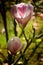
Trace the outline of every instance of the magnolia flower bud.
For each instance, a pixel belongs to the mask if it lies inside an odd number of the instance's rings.
[[[3,65],[8,65],[8,63],[3,63]]]
[[[41,60],[39,61],[42,61],[43,63],[43,57],[39,59]]]
[[[1,31],[2,35],[3,34],[5,33],[5,29],[4,27]]]
[[[43,13],[38,13],[38,16],[41,18],[43,18]]]
[[[23,29],[25,27],[28,22],[31,18],[33,14],[33,6],[30,4],[21,3],[16,5],[15,5],[11,8],[11,12],[13,16],[17,21],[18,23],[22,25]]]
[[[33,24],[33,28],[36,30],[38,30],[39,25],[37,24],[39,23],[34,22]]]
[[[16,37],[12,38],[12,39],[8,41],[8,47],[9,51],[13,54],[15,54],[19,51],[21,51],[24,46],[21,42],[19,38],[17,37]]]

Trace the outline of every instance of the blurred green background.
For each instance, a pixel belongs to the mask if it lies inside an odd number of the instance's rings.
[[[37,36],[41,34],[43,34],[43,17],[41,17],[37,15],[35,16],[33,16],[26,26],[24,30],[25,32],[25,36],[26,34],[27,39],[31,39],[33,35],[33,24],[36,23],[38,24],[37,29],[35,31],[35,36]],[[5,56],[6,58],[7,54],[7,50],[6,47],[7,49],[7,45],[8,43],[6,41],[6,36],[5,32],[3,33],[2,34],[2,30],[4,27],[3,21],[1,13],[0,14],[0,52],[2,52]],[[14,19],[11,14],[10,10],[7,10],[6,13],[6,19],[7,25],[8,35],[9,39],[10,39],[15,36],[14,31]],[[38,62],[37,59],[37,53],[41,52],[42,51],[43,53],[42,49],[43,51],[43,42],[41,43],[40,44],[36,50],[32,58],[31,59],[30,61],[29,59],[29,64],[27,65],[38,65],[39,60]],[[39,44],[39,43],[43,37],[38,39],[33,40],[32,44],[30,45],[26,52],[26,58],[28,58],[28,57],[31,53],[35,47],[35,46]],[[22,31],[22,30],[19,26],[17,22],[17,36],[19,37]],[[26,44],[26,41],[24,35],[22,33],[22,36],[20,38],[22,43],[25,44]],[[43,0],[36,0],[36,2],[34,2],[38,5],[39,5],[41,6],[39,7],[43,7],[43,5],[41,4],[42,5],[38,4],[43,2]],[[21,2],[29,3],[33,3],[33,1],[31,0],[21,0]],[[9,3],[8,2],[4,3],[6,4],[6,8],[9,7]],[[16,0],[14,2],[10,2],[10,7],[11,6],[13,6],[11,4],[15,4],[15,2]],[[37,8],[37,11],[34,12],[36,15],[38,10],[39,13],[40,8],[39,11]],[[39,64],[43,65],[43,61],[42,63]],[[42,55],[43,57],[43,54],[41,54]],[[0,57],[1,59],[1,54]],[[43,12],[43,11],[42,10],[42,12]]]

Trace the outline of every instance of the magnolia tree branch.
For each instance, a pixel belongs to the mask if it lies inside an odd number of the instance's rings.
[[[35,39],[39,39],[39,38],[43,37],[43,34],[39,34],[41,35],[35,37]]]
[[[33,51],[30,55],[26,61],[25,65],[27,65],[27,62],[34,56],[35,52],[39,46],[39,45],[41,45],[39,44],[43,42],[43,39],[41,42],[40,41],[38,45],[36,45],[36,46],[33,50]]]
[[[30,45],[32,42],[32,40],[35,38],[32,38],[28,43],[27,41],[27,45],[24,51],[23,50],[23,55],[25,53],[27,49]],[[34,36],[32,36],[36,38],[34,39],[38,39],[42,37],[43,37],[43,34],[39,34],[41,35],[35,37],[35,31],[33,28],[34,32],[33,34]],[[32,57],[35,51],[38,47],[42,41],[37,45],[36,46],[34,50],[30,56],[31,57]],[[14,62],[14,65],[16,65],[16,64],[20,59],[22,56],[22,54],[21,54],[18,59]],[[27,62],[29,59],[28,57]]]
[[[40,43],[41,43],[43,42],[43,38],[41,41],[41,42],[40,41],[38,45],[36,45],[36,46],[33,50],[33,52],[32,52],[27,60],[28,62],[31,58],[31,56],[32,58],[34,54],[38,47],[39,47]]]
[[[43,4],[43,2],[39,0],[31,0],[34,2],[31,2],[36,8],[43,9],[43,7],[40,7],[40,4]],[[37,2],[39,2],[38,4],[37,6]]]
[[[39,41],[39,44],[37,45],[36,46],[33,50],[33,51],[30,55],[28,59],[27,58],[23,65],[26,65],[27,63],[31,58],[32,57],[33,57],[36,51],[40,44],[41,43],[43,42],[43,38],[40,43]],[[40,35],[34,38],[38,39],[42,37],[43,37],[43,34]],[[26,62],[26,63],[25,64],[25,62]]]
[[[16,28],[17,24],[14,18],[14,33],[16,37],[17,35]]]
[[[30,45],[32,41],[34,36],[35,36],[35,30],[33,28],[34,31],[32,39],[28,42],[24,32],[23,30],[23,33],[27,42],[27,45],[24,51],[23,50],[23,55],[25,53],[27,49]],[[16,64],[20,59],[22,56],[22,54],[21,54],[18,59],[14,62],[14,65],[16,65]]]
[[[0,57],[1,55],[2,59],[6,60],[6,58],[3,54],[3,53],[0,52]]]
[[[26,42],[28,43],[28,41],[25,34],[24,30],[22,29]]]
[[[35,36],[35,29],[33,27],[33,36],[31,40],[27,41],[27,45],[23,53],[25,53],[26,50],[30,45]]]

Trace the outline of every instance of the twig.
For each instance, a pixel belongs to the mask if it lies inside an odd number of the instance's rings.
[[[34,57],[33,56],[39,45],[41,45],[39,44],[43,42],[43,38],[41,42],[38,42],[40,43],[37,45],[36,46],[31,54],[27,60],[28,61],[32,58],[30,57]]]
[[[27,41],[27,45],[24,51],[23,50],[23,55],[25,53],[27,49],[30,45],[32,41],[34,36],[33,36],[31,40],[28,42]],[[14,65],[16,65],[16,64],[20,59],[22,56],[21,54],[18,59],[14,62]],[[35,33],[36,32],[32,33],[35,34]],[[24,32],[24,31],[23,30],[23,32]]]
[[[43,37],[43,34],[39,34],[41,35],[35,37],[35,39],[39,39],[39,38]]]
[[[5,61],[6,59],[6,58],[3,54],[3,53],[0,52],[0,54]]]

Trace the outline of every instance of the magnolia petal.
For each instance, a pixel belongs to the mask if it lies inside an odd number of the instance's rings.
[[[16,16],[17,10],[16,6],[15,5],[11,8],[11,12],[14,17]]]
[[[21,18],[17,18],[18,23],[22,25],[23,27],[24,28],[30,19],[32,15],[31,16],[31,12],[27,17],[20,19]]]

